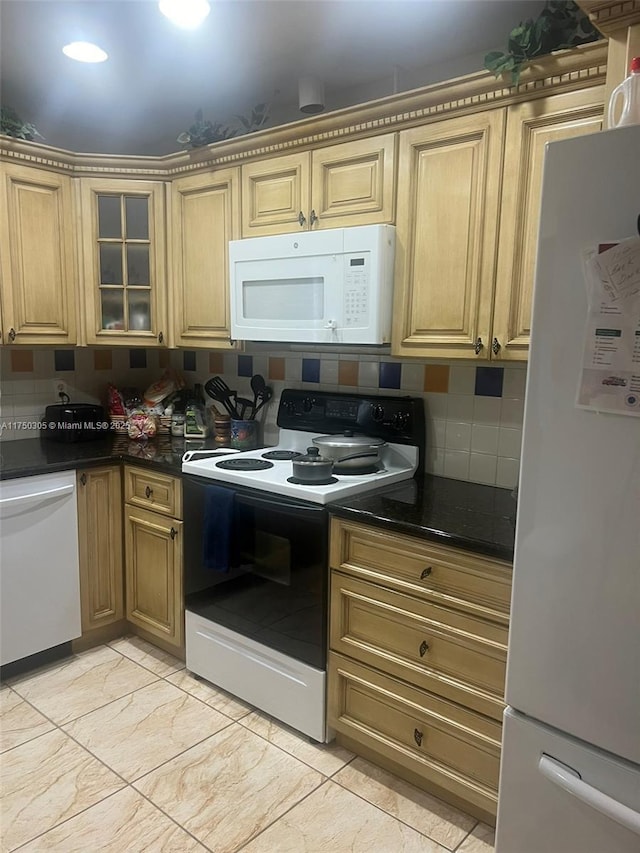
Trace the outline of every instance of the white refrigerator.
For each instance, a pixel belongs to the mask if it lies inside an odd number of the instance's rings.
[[[640,125],[549,144],[546,150],[520,475],[502,755],[495,853],[638,853],[640,849],[640,416],[634,414],[640,405],[640,323],[637,318],[640,277],[640,248],[631,240],[600,277],[602,291],[593,288],[584,253],[603,251],[606,245],[638,236],[640,209]]]

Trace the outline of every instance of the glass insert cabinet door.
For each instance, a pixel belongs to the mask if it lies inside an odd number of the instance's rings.
[[[164,324],[164,209],[162,184],[144,181],[113,181],[97,179],[84,181],[81,189],[85,284],[87,299],[86,331],[88,343],[139,343],[145,346],[162,345],[165,341]]]

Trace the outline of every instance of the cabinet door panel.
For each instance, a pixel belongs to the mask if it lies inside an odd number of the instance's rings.
[[[174,341],[178,346],[217,346],[230,347],[230,329],[228,241],[240,237],[240,169],[231,169],[173,181],[172,190],[173,313],[175,318]]]
[[[242,236],[247,237],[291,232],[302,229],[299,220],[300,212],[308,219],[310,193],[310,154],[304,152],[251,163],[242,167]],[[308,220],[302,225],[306,231],[308,225]]]
[[[4,342],[32,344],[72,344],[76,343],[75,298],[77,275],[75,252],[72,184],[70,178],[46,171],[2,163],[0,167],[3,181],[3,212],[1,237],[3,318],[8,331],[13,328],[16,336]]]
[[[497,110],[473,116],[455,118],[402,132],[400,141],[396,265],[396,286],[394,312],[393,353],[403,355],[455,357],[475,357],[475,341],[481,337],[484,347],[480,357],[488,358],[488,340],[492,303],[504,121],[504,110]]]
[[[516,105],[508,110],[505,159],[493,334],[501,346],[499,359],[526,360],[528,356],[534,274],[537,249],[544,152],[546,143],[600,131],[602,126],[604,92],[601,85],[584,91],[556,95]]]

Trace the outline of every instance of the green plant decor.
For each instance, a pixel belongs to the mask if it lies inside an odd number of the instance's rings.
[[[588,17],[572,0],[547,0],[545,7],[537,19],[528,19],[522,22],[509,33],[508,44],[508,52],[492,51],[485,56],[484,63],[486,69],[499,76],[510,71],[513,85],[518,85],[522,69],[535,57],[546,55],[554,51],[595,41],[603,37],[600,32],[593,26]]]
[[[24,122],[13,107],[3,105],[0,108],[0,133],[13,137],[25,140],[32,141],[36,138],[44,139],[33,124]]]
[[[177,141],[181,144],[189,145],[193,147],[199,147],[232,138],[240,134],[254,132],[262,128],[268,120],[268,105],[263,103],[254,106],[249,117],[238,115],[234,117],[240,122],[241,127],[234,128],[219,122],[214,123],[204,119],[202,109],[198,109],[195,115],[195,122],[185,131],[178,136]]]

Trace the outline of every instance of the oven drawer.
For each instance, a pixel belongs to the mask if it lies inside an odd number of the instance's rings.
[[[181,481],[177,478],[150,470],[126,465],[125,470],[124,488],[126,502],[138,507],[159,512],[178,519],[182,518],[182,498]]]
[[[430,782],[492,814],[496,811],[500,757],[501,727],[499,723],[331,652],[329,660],[329,725],[342,735],[395,763],[426,782]]]
[[[459,550],[412,537],[341,520],[334,517],[331,523],[331,541],[330,564],[332,568],[392,587],[450,607],[462,608],[475,612],[479,616],[508,625],[511,589],[511,565],[502,561]]]
[[[502,718],[508,632],[505,627],[488,622],[374,585],[337,572],[331,572],[331,648],[365,663],[377,667],[434,692],[469,706],[498,720]]]

